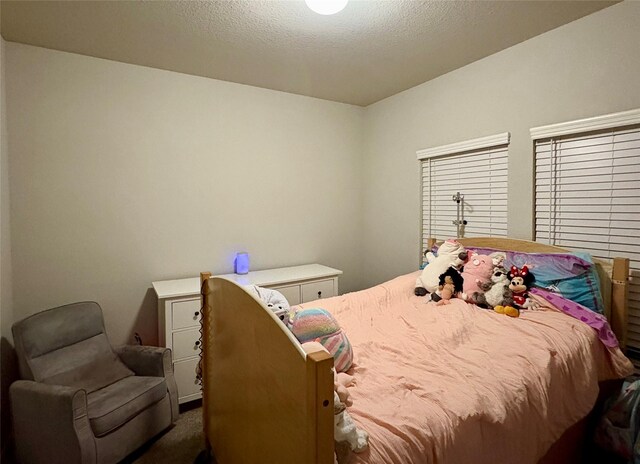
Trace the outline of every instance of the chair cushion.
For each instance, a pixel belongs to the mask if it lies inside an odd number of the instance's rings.
[[[101,308],[96,302],[82,302],[63,306],[40,312],[13,324],[12,329],[21,378],[41,382],[45,379],[69,370],[74,366],[86,365],[92,362],[96,357],[114,354],[105,332]],[[63,382],[76,376],[72,375],[62,379]],[[111,383],[119,379],[111,378]],[[105,382],[101,387],[106,386]]]
[[[112,350],[104,334],[100,334],[85,340],[56,350],[36,358],[31,359],[30,364],[37,375],[36,380],[48,384],[69,386],[80,389],[84,389],[87,393],[91,393],[114,383],[126,377],[133,376],[133,372],[125,366],[119,358]]]
[[[96,302],[83,302],[63,306],[40,312],[13,324],[12,329],[14,337],[21,341],[21,346],[27,358],[34,358],[105,332],[101,308]]]
[[[167,393],[167,387],[164,377],[130,376],[108,386],[89,394],[87,398],[87,407],[90,424],[95,436],[99,437],[107,434],[128,421],[146,408],[163,399]]]

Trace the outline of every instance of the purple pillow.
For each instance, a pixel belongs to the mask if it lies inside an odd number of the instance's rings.
[[[465,247],[469,250],[482,254],[489,255],[494,252],[503,251],[506,255],[504,266],[507,270],[512,266],[520,267],[527,265],[535,277],[535,286],[547,288],[600,314],[604,314],[604,305],[601,293],[599,278],[595,267],[587,253],[530,253],[500,250],[489,248]]]
[[[530,253],[511,251],[498,250],[489,248],[482,248],[468,247],[467,250],[471,250],[481,254],[489,255],[494,252],[503,251],[506,255],[504,266],[508,270],[512,265],[521,268],[526,264],[535,276],[537,281],[557,280],[574,277],[589,271],[593,264],[571,253]]]

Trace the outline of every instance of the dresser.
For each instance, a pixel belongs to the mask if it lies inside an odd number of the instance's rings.
[[[199,277],[185,279],[158,281],[152,283],[158,298],[159,344],[172,349],[174,374],[178,390],[179,404],[201,398],[201,390],[196,378],[196,368],[199,360],[201,299]],[[231,274],[219,275],[243,285],[255,285],[275,289],[281,292],[292,306],[306,302],[338,295],[338,279],[342,271],[318,264],[309,264],[300,266],[254,271],[244,275]]]

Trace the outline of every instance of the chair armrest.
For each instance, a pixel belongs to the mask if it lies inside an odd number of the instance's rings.
[[[172,422],[177,421],[179,412],[178,409],[178,398],[177,387],[173,372],[172,357],[170,348],[135,345],[124,345],[115,348],[116,352],[124,364],[137,375],[142,376],[164,377],[166,381],[168,392],[170,397],[172,416]]]
[[[84,390],[63,386],[45,384],[32,381],[19,380],[10,385],[10,394],[17,456],[19,462],[40,463],[96,463],[97,459],[94,436],[91,429],[87,413],[87,398]]]
[[[137,375],[141,376],[166,377],[173,374],[171,351],[169,348],[137,345],[125,345],[114,348],[117,354],[123,363]]]

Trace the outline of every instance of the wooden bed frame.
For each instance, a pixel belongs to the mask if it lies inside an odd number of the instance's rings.
[[[334,459],[333,418],[333,358],[325,351],[306,352],[275,314],[238,284],[223,278],[211,277],[211,273],[201,273],[203,304],[203,356],[202,360],[203,396],[203,420],[206,445],[218,464],[235,464],[265,462],[308,464],[332,464]],[[610,263],[600,261],[596,263],[601,280],[607,314],[613,330],[624,347],[626,336],[629,259],[616,258]],[[463,245],[513,251],[555,253],[568,251],[557,247],[522,240],[495,238],[468,238],[459,240]],[[549,453],[565,452],[561,439],[551,448]],[[557,462],[555,456],[545,456],[540,463]]]

